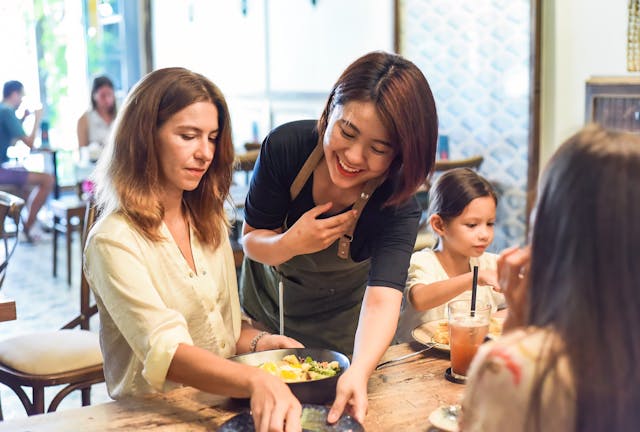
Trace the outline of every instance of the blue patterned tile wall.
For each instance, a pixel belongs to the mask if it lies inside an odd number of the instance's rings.
[[[479,172],[496,185],[500,199],[498,210],[495,238],[491,250],[498,251],[508,246],[523,243],[525,236],[527,167],[529,123],[530,0],[400,0],[400,53],[419,65],[429,82],[436,99],[440,123],[440,132],[449,136],[450,159],[456,159],[481,154],[485,158]]]

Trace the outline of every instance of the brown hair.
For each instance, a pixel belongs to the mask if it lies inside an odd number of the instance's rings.
[[[201,241],[217,247],[222,239],[220,229],[222,221],[227,222],[223,206],[230,188],[234,156],[229,113],[223,94],[211,81],[201,75],[182,68],[164,68],[150,73],[139,82],[128,96],[116,119],[114,135],[100,159],[95,174],[98,207],[105,214],[118,211],[125,215],[144,236],[155,241],[162,239],[158,231],[165,213],[159,199],[162,193],[160,182],[161,173],[156,136],[159,128],[172,116],[193,103],[205,101],[213,103],[217,107],[219,128],[214,159],[195,190],[183,192],[183,198],[196,234]]]
[[[320,140],[324,136],[332,110],[338,105],[343,105],[351,101],[373,102],[382,121],[389,134],[392,145],[397,153],[389,169],[388,176],[394,186],[394,192],[384,205],[389,206],[398,206],[411,197],[433,169],[435,159],[438,129],[438,123],[435,102],[428,83],[421,71],[411,62],[398,55],[378,51],[369,53],[361,57],[347,67],[334,85],[318,123],[318,129]]]
[[[617,132],[590,125],[567,140],[552,157],[541,179],[532,235],[530,281],[528,293],[527,324],[539,327],[550,327],[561,337],[565,347],[540,372],[533,389],[531,422],[555,413],[542,413],[542,398],[545,380],[553,382],[556,365],[562,353],[568,357],[575,385],[576,405],[575,431],[635,430],[640,421],[640,376],[637,365],[640,358],[640,267],[638,261],[640,248],[640,137],[631,133]],[[534,423],[529,429],[538,430]]]
[[[428,215],[438,214],[446,223],[461,214],[470,202],[477,198],[486,197],[492,197],[497,207],[498,201],[497,195],[490,182],[470,168],[457,168],[445,172],[437,178],[429,191],[429,202]]]

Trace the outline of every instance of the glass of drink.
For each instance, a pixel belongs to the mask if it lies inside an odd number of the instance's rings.
[[[465,380],[469,366],[478,348],[483,342],[488,333],[490,320],[491,308],[491,304],[481,303],[477,303],[475,311],[471,311],[471,300],[457,300],[447,304],[448,312],[449,342],[450,347],[451,367],[451,375],[458,380]]]

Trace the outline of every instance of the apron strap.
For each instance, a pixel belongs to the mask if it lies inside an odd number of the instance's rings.
[[[291,201],[295,200],[313,171],[324,156],[324,152],[322,142],[320,139],[317,145],[307,159],[294,180],[290,188],[290,193]]]
[[[357,210],[357,217],[352,223],[347,233],[339,239],[338,253],[337,254],[339,258],[348,259],[349,255],[350,244],[353,239],[353,232],[364,207],[375,190],[387,177],[383,177],[367,181],[360,195],[353,206],[353,210]],[[320,139],[317,145],[307,159],[295,178],[290,188],[290,197],[292,201],[296,198],[313,171],[324,156],[324,151],[322,142]]]
[[[386,178],[384,175],[383,177],[367,181],[360,195],[353,206],[353,210],[357,210],[357,214],[356,218],[352,223],[348,231],[339,240],[338,251],[337,256],[343,259],[348,259],[349,255],[350,244],[353,239],[353,234],[358,221],[364,207],[375,190]]]

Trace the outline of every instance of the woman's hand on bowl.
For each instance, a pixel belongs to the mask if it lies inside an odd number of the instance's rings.
[[[349,367],[338,380],[336,392],[336,397],[328,416],[327,420],[330,424],[337,422],[345,411],[357,420],[358,422],[363,423],[368,409],[368,401],[367,390],[368,376],[362,374],[355,368]]]
[[[269,334],[261,338],[256,345],[256,351],[262,351],[274,349],[289,348],[304,348],[304,345],[292,338],[286,336],[274,334]]]
[[[250,379],[251,403],[251,411],[255,426],[256,432],[278,431],[293,432],[297,432],[301,430],[301,416],[302,408],[300,403],[292,393],[289,387],[280,379],[256,368],[256,372]]]

